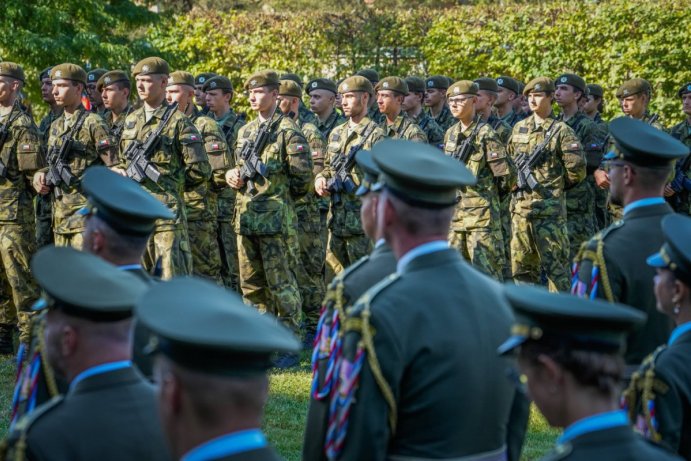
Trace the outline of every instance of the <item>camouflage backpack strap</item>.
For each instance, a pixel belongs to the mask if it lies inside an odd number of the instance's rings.
[[[315,342],[311,362],[313,375],[311,393],[313,398],[320,400],[330,397],[333,389],[334,375],[336,363],[340,356],[342,344],[342,333],[341,326],[345,319],[346,300],[344,293],[346,278],[369,260],[368,254],[337,275],[329,285],[323,303],[315,336]]]
[[[583,297],[587,296],[593,299],[597,296],[598,290],[601,286],[607,300],[614,303],[614,297],[604,256],[604,252],[605,238],[612,232],[624,226],[624,220],[618,220],[607,228],[599,232],[587,242],[582,244],[574,260],[572,268],[572,276],[571,293],[575,295]],[[583,260],[590,260],[592,265],[590,276],[588,282],[582,281],[579,276]]]
[[[656,396],[666,394],[669,390],[669,386],[655,376],[655,364],[663,352],[667,349],[667,345],[661,345],[643,361],[638,370],[632,375],[630,384],[623,394],[622,399],[622,407],[626,410],[634,429],[646,438],[655,442],[660,442],[662,438],[660,433],[655,404]]]
[[[8,461],[23,461],[28,459],[26,455],[27,447],[28,433],[33,424],[45,415],[60,405],[64,400],[64,396],[60,395],[53,398],[37,408],[33,413],[24,416],[12,427],[9,433],[0,445],[0,459]]]
[[[371,315],[371,302],[381,293],[399,279],[399,275],[395,273],[390,275],[375,285],[360,298],[354,307],[348,310],[343,326],[343,336],[354,333],[355,337],[350,337],[347,344],[355,344],[355,350],[343,350],[336,366],[336,381],[329,406],[328,423],[325,441],[325,453],[328,459],[337,459],[343,448],[347,432],[348,422],[351,407],[355,400],[355,394],[359,385],[359,378],[366,358],[375,380],[389,407],[389,423],[392,433],[396,433],[397,409],[393,393],[382,372],[373,342],[375,332],[370,323]]]

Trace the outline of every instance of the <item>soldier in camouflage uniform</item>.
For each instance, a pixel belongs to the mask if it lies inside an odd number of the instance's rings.
[[[56,120],[63,112],[63,108],[56,103],[52,91],[52,81],[50,77],[50,72],[52,68],[48,67],[42,71],[39,77],[41,88],[42,99],[49,105],[49,111],[47,115],[41,119],[39,126],[39,133],[41,137],[41,142],[43,150],[47,147],[52,122]],[[52,205],[51,196],[45,195],[37,194],[35,200],[36,236],[36,240],[37,248],[53,243],[52,216]]]
[[[464,258],[479,270],[501,281],[506,263],[506,257],[501,223],[500,190],[507,194],[514,186],[516,177],[515,168],[507,157],[505,148],[495,131],[486,123],[476,118],[474,105],[478,95],[478,85],[470,81],[459,81],[450,86],[447,93],[451,112],[459,121],[446,132],[444,153],[464,163],[477,179],[476,184],[459,189],[460,200],[453,217],[449,235],[449,244],[460,251]]]
[[[225,182],[225,176],[221,184],[215,177],[211,184],[217,195],[218,221],[217,229],[221,259],[221,276],[224,286],[239,292],[239,278],[237,240],[233,220],[236,197],[236,191]],[[228,160],[230,168],[234,168],[236,164],[235,156],[232,150],[236,144],[239,130],[245,123],[245,114],[238,114],[229,107],[233,96],[233,88],[229,79],[222,76],[216,76],[206,81],[203,87],[205,93],[210,116],[215,119],[224,134],[226,143],[231,151]],[[221,159],[210,159],[213,168],[215,162]]]
[[[41,146],[38,130],[32,119],[22,111],[17,102],[17,97],[22,88],[25,78],[24,71],[19,65],[9,62],[0,62],[0,129],[8,134],[0,139],[0,252],[2,262],[0,269],[0,354],[13,353],[12,332],[14,325],[18,324],[20,332],[20,341],[26,343],[29,336],[29,315],[31,304],[38,298],[38,291],[29,271],[29,261],[36,247],[31,181],[34,174],[42,165]]]
[[[146,251],[144,261],[145,269],[150,270],[160,264],[162,278],[169,279],[177,275],[188,275],[192,273],[192,263],[183,198],[183,189],[195,187],[207,183],[212,173],[200,134],[188,118],[176,110],[161,133],[160,141],[149,157],[151,164],[161,175],[157,183],[148,177],[143,178],[141,185],[155,197],[168,206],[175,216],[175,220],[159,220]],[[165,102],[165,90],[168,81],[169,67],[167,62],[160,58],[150,57],[137,62],[133,71],[139,96],[143,101],[143,106],[131,113],[125,120],[125,126],[120,143],[120,155],[119,172],[126,172],[132,161],[125,154],[130,144],[136,140],[143,142],[152,131],[156,130],[169,109]]]
[[[77,212],[85,206],[86,200],[80,191],[79,182],[84,171],[91,165],[104,164],[109,167],[117,164],[117,148],[110,135],[110,130],[101,116],[87,112],[80,101],[86,82],[86,72],[77,65],[67,63],[52,67],[51,74],[54,94],[57,104],[62,106],[64,110],[63,114],[51,124],[48,146],[48,157],[53,148],[56,153],[66,138],[71,138],[73,145],[63,160],[66,166],[75,179],[72,184],[68,185],[61,181],[59,185],[50,185],[46,183],[47,169],[42,169],[34,175],[33,184],[37,192],[43,195],[53,192],[53,224],[55,244],[59,246],[70,246],[81,250],[82,242],[82,233],[85,226],[84,217]]]
[[[578,107],[578,101],[586,91],[586,83],[579,75],[564,73],[555,80],[555,99],[561,110],[558,120],[563,122],[575,132],[584,150],[586,161],[586,180],[581,182],[565,191],[567,219],[567,228],[570,246],[569,260],[573,260],[582,243],[596,233],[595,202],[595,182],[592,174],[599,165],[603,154],[604,141],[607,135],[599,126],[588,118]]]
[[[428,77],[425,81],[425,91],[424,104],[427,109],[427,112],[444,131],[444,132],[457,122],[456,121],[450,111],[446,101],[446,92],[451,83],[448,78],[440,75]]]
[[[676,212],[688,215],[691,214],[691,154],[677,162],[675,169],[675,178],[670,185],[667,186],[674,194],[673,204]],[[686,118],[681,122],[671,128],[670,133],[671,135],[686,145],[691,147],[691,81],[681,87],[678,92],[678,96],[682,101],[682,109]]]
[[[316,126],[318,122],[317,116],[307,108],[300,98],[298,111],[297,111],[299,123],[311,123]],[[304,85],[301,77],[294,73],[285,73],[280,76],[280,80],[290,80],[298,84],[302,92]]]
[[[429,114],[423,110],[423,104],[425,92],[425,84],[424,80],[418,77],[406,77],[405,82],[408,87],[408,93],[404,98],[402,108],[410,119],[416,122],[427,138],[427,142],[436,147],[443,148],[444,140],[444,131]]]
[[[372,120],[380,124],[384,121],[384,115],[380,112],[375,96],[369,102],[367,116]],[[365,68],[358,71],[355,75],[364,77],[369,80],[373,88],[375,88],[380,79],[379,73],[374,69],[369,68]]]
[[[335,110],[335,101],[337,93],[336,83],[332,80],[324,78],[317,78],[309,82],[306,91],[309,97],[310,108],[317,117],[318,120],[316,126],[327,140],[331,132],[335,127],[345,122],[345,118],[339,112]]]
[[[606,135],[608,131],[608,124],[602,117],[604,90],[599,84],[587,84],[587,100],[583,106],[583,111]],[[607,201],[608,191],[598,186],[595,180],[595,174],[600,170],[598,168],[587,176],[592,179],[595,196],[595,208],[596,226],[597,230],[601,230],[605,228],[609,225],[609,215]],[[607,147],[603,145],[603,150]]]
[[[196,76],[194,82],[195,82],[194,101],[201,113],[205,115],[209,112],[209,107],[207,106],[206,97],[203,90],[203,87],[208,80],[218,75],[213,72],[202,72]]]
[[[221,261],[217,231],[217,198],[211,186],[211,179],[192,186],[185,185],[183,196],[192,260],[192,274],[221,284]],[[209,117],[202,114],[194,105],[194,77],[190,72],[177,71],[170,74],[166,91],[166,99],[169,104],[177,103],[179,111],[188,117],[200,134],[212,171],[212,178],[225,181],[225,172],[230,168],[230,153],[223,134],[215,121]]]
[[[305,335],[304,343],[306,348],[311,348],[319,317],[320,309],[325,293],[324,275],[325,259],[325,246],[323,241],[319,205],[319,198],[314,191],[313,184],[310,184],[310,190],[303,196],[294,199],[294,208],[296,221],[293,228],[296,232],[296,265],[298,269],[296,273],[303,303],[303,311]],[[299,123],[297,112],[302,95],[302,90],[298,84],[290,80],[281,80],[279,90],[279,109],[298,123],[302,132],[310,147],[313,161],[313,173],[317,174],[323,170],[324,157],[326,150],[326,140],[316,126],[310,122]]]
[[[118,70],[114,70],[103,74],[97,83],[97,89],[101,94],[105,110],[103,116],[111,131],[111,135],[115,143],[119,144],[126,118],[133,109],[129,102],[130,92],[130,80],[128,76],[124,71]]]
[[[408,87],[404,80],[398,77],[386,77],[375,85],[377,104],[384,118],[380,125],[386,136],[395,139],[403,139],[427,143],[427,137],[414,120],[410,119],[402,109],[402,105],[405,97],[408,93]]]
[[[524,91],[528,97],[533,114],[515,125],[507,148],[518,169],[519,186],[514,191],[511,204],[512,222],[511,257],[513,279],[520,282],[539,283],[544,270],[550,291],[567,291],[570,285],[568,263],[569,248],[566,223],[564,190],[577,184],[585,178],[585,160],[580,143],[572,129],[562,122],[556,121],[551,114],[554,89],[554,82],[546,77],[539,77],[529,82]],[[530,177],[521,173],[521,156],[531,157],[536,147],[543,144],[546,138],[547,142],[532,168],[528,171],[538,182],[534,189],[522,182]]]
[[[497,98],[494,104],[498,117],[504,121],[513,128],[517,122],[526,117],[514,111],[514,102],[521,98],[520,82],[508,76],[501,76],[496,79],[498,90]]]
[[[100,90],[98,88],[97,81],[108,71],[105,69],[98,68],[92,70],[87,73],[87,80],[86,91],[91,107],[91,111],[100,115],[104,115],[106,108],[103,101]]]
[[[605,126],[607,125],[606,121],[602,118],[602,112],[604,108],[604,91],[601,85],[591,83],[586,85],[587,91],[587,100],[583,103],[582,110],[586,116],[587,116],[596,123]]]
[[[340,191],[334,194],[328,188],[329,180],[334,178],[337,173],[335,166],[344,157],[355,155],[351,150],[370,149],[373,145],[384,137],[384,133],[376,123],[367,116],[368,101],[374,96],[374,89],[369,81],[363,76],[354,76],[344,80],[339,87],[339,91],[343,96],[343,107],[345,115],[349,118],[348,122],[336,127],[329,137],[324,169],[315,179],[315,191],[322,197],[332,197],[327,254],[327,282],[344,269],[370,252],[371,243],[363,231],[360,218],[360,199],[352,192]],[[357,165],[353,165],[348,176],[357,186],[361,181],[362,173]]]
[[[313,175],[310,148],[296,123],[280,113],[277,107],[279,79],[275,72],[263,71],[250,76],[243,87],[248,91],[251,108],[258,112],[258,117],[240,129],[235,149],[235,156],[239,166],[226,172],[227,183],[239,192],[237,198],[235,228],[238,235],[238,248],[240,267],[240,284],[244,299],[262,311],[267,311],[277,316],[292,331],[299,333],[301,318],[301,298],[290,253],[289,233],[294,214],[293,200],[309,192]],[[255,143],[259,129],[268,128],[268,140],[258,155],[266,170],[266,178],[258,174],[249,177],[242,174],[245,160],[242,156],[243,147],[248,143]],[[297,364],[297,356],[285,356],[284,367]]]

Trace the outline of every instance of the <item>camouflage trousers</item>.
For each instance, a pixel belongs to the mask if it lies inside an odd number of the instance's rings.
[[[568,267],[568,259],[569,245],[565,220],[564,216],[534,217],[528,218],[517,213],[512,213],[512,220],[511,259],[512,267],[512,276],[515,282],[521,282],[537,284],[541,283],[541,274],[543,270],[546,274],[549,290],[553,292],[559,291],[568,292],[570,288],[570,273]]]
[[[511,256],[510,245],[512,233],[511,213],[510,209],[511,197],[510,193],[500,199],[501,221],[502,234],[505,258],[505,265],[503,271],[504,280],[510,280],[512,276],[511,265]]]
[[[156,272],[154,269],[160,258],[161,278],[164,280],[168,280],[176,276],[191,275],[193,264],[187,232],[186,228],[175,229],[155,231],[149,240],[143,259],[143,265],[147,272],[152,273]]]
[[[54,233],[54,242],[55,246],[69,246],[77,250],[82,250],[83,246],[83,236],[82,232],[71,233],[62,234]]]
[[[33,223],[25,225],[10,223],[2,223],[0,227],[0,256],[2,260],[2,269],[0,273],[0,325],[18,325],[20,333],[20,341],[27,343],[30,336],[30,328],[31,306],[39,296],[39,291],[31,274],[29,264],[31,257],[36,250],[35,236]]]
[[[464,259],[472,264],[475,268],[488,275],[500,281],[503,281],[503,272],[505,265],[505,256],[502,232],[498,229],[494,230],[487,228],[483,229],[461,230],[456,230],[452,229],[449,234],[449,242],[451,246],[459,250]]]
[[[372,243],[366,235],[354,235],[346,237],[337,236],[330,232],[329,236],[326,257],[326,283],[330,283],[333,278],[344,269],[370,253],[372,248]]]
[[[569,250],[569,261],[573,260],[578,252],[582,243],[587,240],[595,234],[595,193],[590,183],[586,180],[566,191],[567,229],[567,233],[570,245]]]
[[[235,233],[233,223],[229,221],[218,221],[217,226],[218,242],[221,261],[221,279],[225,287],[239,292],[238,256],[237,245],[237,237]]]
[[[299,251],[299,257],[303,270],[298,273],[298,282],[303,302],[303,312],[305,327],[308,332],[314,333],[319,320],[321,305],[324,299],[326,289],[324,279],[325,255],[325,249],[321,237],[320,232],[309,232],[301,231],[298,233]]]
[[[219,284],[222,284],[221,275],[221,256],[218,241],[216,221],[187,221],[190,247],[192,258],[193,275],[200,277],[209,279]]]
[[[50,195],[37,195],[35,200],[36,240],[37,248],[53,243],[52,216],[52,199]]]
[[[298,287],[294,262],[290,247],[289,236],[278,234],[266,236],[238,235],[237,240],[239,267],[239,278],[242,295],[245,301],[257,307],[260,312],[268,312],[278,317],[281,322],[295,333],[299,335],[301,319],[301,305],[302,301]]]
[[[585,179],[592,182],[592,184],[595,196],[595,209],[596,227],[596,231],[604,229],[611,223],[608,208],[608,191],[597,186],[592,175],[590,175]]]

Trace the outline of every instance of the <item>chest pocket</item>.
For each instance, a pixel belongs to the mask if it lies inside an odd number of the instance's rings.
[[[24,144],[20,144],[17,149],[17,156],[18,168],[20,172],[34,171],[44,166],[43,163],[44,163],[40,153],[39,145],[32,143],[26,143]]]
[[[515,154],[529,154],[531,146],[530,145],[530,139],[528,135],[519,133],[513,136],[511,140],[511,144],[513,145]]]
[[[163,165],[169,165],[173,162],[174,148],[174,144],[173,139],[167,136],[161,135],[158,142],[155,150],[152,159],[156,164]]]
[[[228,169],[231,165],[228,157],[226,154],[226,144],[218,141],[211,141],[206,143],[205,144],[205,148],[211,168],[215,171]]]

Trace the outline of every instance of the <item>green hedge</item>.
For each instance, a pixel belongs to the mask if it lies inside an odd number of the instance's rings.
[[[347,13],[302,12],[293,14],[227,13],[194,10],[188,14],[175,16],[151,30],[149,37],[155,47],[163,51],[174,66],[196,72],[213,71],[228,75],[239,88],[247,74],[262,68],[296,71],[304,77],[318,76],[343,77],[364,66],[376,67],[382,74],[419,75],[440,73],[460,78],[475,78],[482,75],[496,76],[505,73],[526,80],[539,75],[555,75],[570,70],[604,87],[609,101],[605,111],[609,117],[619,112],[613,92],[623,80],[633,77],[647,78],[654,87],[653,110],[661,112],[664,122],[669,125],[682,117],[676,90],[682,83],[691,80],[691,47],[687,46],[691,20],[687,3],[674,0],[609,0],[600,2],[586,1],[527,3],[503,2],[499,4],[464,6],[442,10],[381,11],[363,8]],[[246,102],[240,97],[239,104],[243,108]]]

